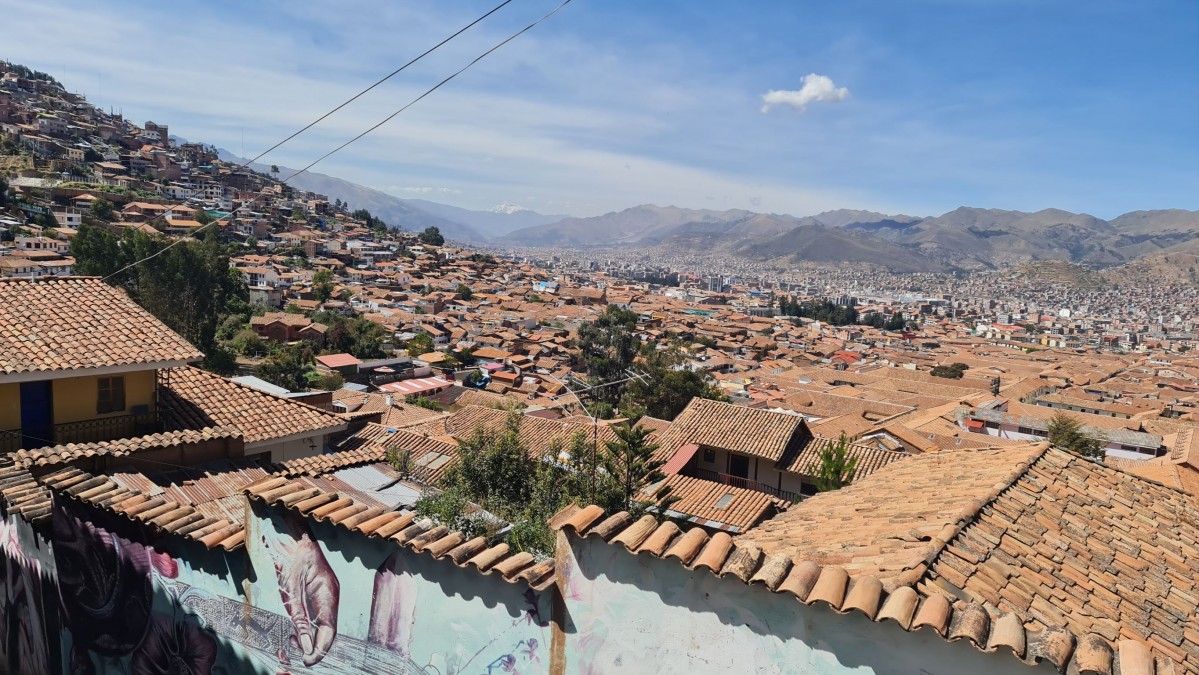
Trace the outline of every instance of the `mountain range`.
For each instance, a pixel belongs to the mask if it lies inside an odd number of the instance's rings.
[[[989,269],[1038,260],[1059,260],[1095,266],[1114,266],[1149,256],[1177,253],[1199,253],[1199,211],[1173,210],[1137,211],[1109,220],[1052,208],[1034,212],[962,207],[938,216],[921,217],[844,209],[803,217],[780,214],[760,214],[742,210],[708,211],[645,205],[590,218],[567,218],[554,223],[515,230],[495,240],[498,245],[552,247],[658,247],[673,251],[703,251],[787,262],[871,263],[902,272],[919,271]]]
[[[783,264],[807,262],[871,264],[901,272],[994,269],[1037,260],[1058,260],[1105,268],[1173,254],[1199,255],[1199,211],[1172,209],[1131,212],[1109,220],[1054,208],[1033,212],[962,207],[938,216],[917,216],[842,209],[801,217],[785,214],[766,214],[737,209],[718,211],[646,204],[593,217],[573,217],[543,214],[505,202],[488,211],[471,210],[422,199],[405,199],[325,174],[306,172],[288,181],[295,187],[344,201],[354,208],[365,208],[391,225],[415,232],[436,225],[449,240],[508,248],[548,247],[657,249],[663,252],[706,252],[773,261]],[[222,160],[243,161],[224,150]],[[254,164],[251,168],[269,173],[268,165]],[[281,176],[294,171],[280,166]]]

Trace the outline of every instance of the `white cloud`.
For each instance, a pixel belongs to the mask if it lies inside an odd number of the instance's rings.
[[[818,102],[835,103],[843,101],[851,95],[847,87],[836,87],[832,79],[826,76],[813,73],[803,76],[801,89],[795,90],[771,90],[762,96],[764,104],[760,111],[764,113],[768,112],[772,106],[781,105],[788,105],[794,107],[803,112],[810,103]]]

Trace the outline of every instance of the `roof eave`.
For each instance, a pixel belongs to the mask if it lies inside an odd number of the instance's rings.
[[[198,353],[194,356],[187,358],[153,362],[116,364],[107,366],[49,370],[36,370],[8,373],[0,373],[0,384],[29,382],[92,376],[111,375],[134,372],[182,367],[203,359],[203,355]]]

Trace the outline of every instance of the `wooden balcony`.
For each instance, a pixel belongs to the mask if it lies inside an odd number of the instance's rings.
[[[84,443],[104,441],[141,436],[161,432],[162,427],[157,410],[138,414],[100,418],[77,422],[53,425],[48,434],[44,431],[39,433],[27,433],[21,429],[0,431],[0,453],[9,453],[18,450],[70,443]]]
[[[799,494],[794,492],[780,490],[774,487],[749,479],[718,472],[692,467],[683,472],[687,475],[735,487],[766,493],[790,502],[797,502],[803,497]]]

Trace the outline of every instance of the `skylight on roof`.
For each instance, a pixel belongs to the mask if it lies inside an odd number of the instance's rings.
[[[734,498],[734,494],[728,493],[730,494],[726,494],[719,499],[714,506],[714,508],[719,509],[723,509],[728,507],[732,502]]]

